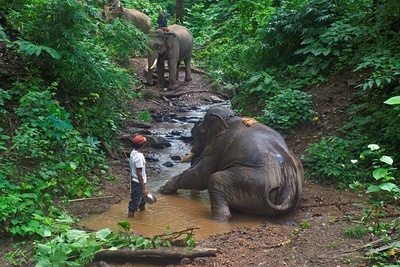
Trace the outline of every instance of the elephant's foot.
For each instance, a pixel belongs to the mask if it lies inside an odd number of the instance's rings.
[[[190,81],[194,80],[190,77],[188,77],[184,79],[186,80],[184,81]]]
[[[179,82],[173,82],[175,83],[170,83],[168,87],[168,89],[173,90],[174,90],[178,89],[180,85]]]
[[[228,222],[230,221],[232,216],[231,215],[229,216],[219,216],[215,217],[213,216],[211,220],[213,221],[220,222]]]
[[[161,84],[157,83],[156,87],[159,89],[161,89],[165,91],[166,89],[166,85],[165,84]]]
[[[212,213],[212,219],[213,221],[222,222],[229,222],[231,220],[232,216],[230,211],[229,208],[224,208],[222,209],[218,209],[216,212],[213,208]]]
[[[232,216],[229,206],[229,204],[225,198],[221,195],[218,193],[214,193],[211,189],[211,192],[209,188],[212,216],[212,220],[222,222],[227,222],[231,220]]]

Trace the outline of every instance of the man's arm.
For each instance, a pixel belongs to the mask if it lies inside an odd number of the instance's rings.
[[[136,168],[136,169],[138,176],[139,183],[141,186],[142,190],[142,194],[143,196],[147,196],[148,192],[146,186],[146,185],[143,180],[142,172],[142,168]]]

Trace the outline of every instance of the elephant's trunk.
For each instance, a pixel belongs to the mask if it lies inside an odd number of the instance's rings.
[[[156,62],[157,64],[157,59],[155,58],[151,55],[149,55],[148,58],[148,62],[146,67],[147,73],[147,83],[148,85],[152,85],[153,84],[152,75],[153,77],[153,72],[155,68]]]

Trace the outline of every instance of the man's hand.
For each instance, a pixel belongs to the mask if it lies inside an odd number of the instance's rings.
[[[145,197],[148,195],[148,191],[146,187],[143,187],[142,190],[142,196]]]

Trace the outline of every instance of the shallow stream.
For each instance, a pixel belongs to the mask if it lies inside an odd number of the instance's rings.
[[[131,224],[131,229],[142,235],[149,237],[156,235],[164,234],[168,225],[171,231],[176,232],[191,228],[198,227],[194,232],[196,240],[202,239],[214,234],[223,233],[241,226],[245,226],[256,227],[267,220],[274,224],[274,219],[268,218],[264,216],[257,216],[240,213],[233,213],[233,219],[229,222],[222,223],[212,221],[208,191],[203,191],[179,190],[178,194],[170,195],[162,195],[156,191],[171,177],[187,169],[191,165],[188,163],[180,163],[171,159],[172,156],[183,156],[189,152],[192,145],[180,136],[189,134],[194,122],[203,117],[210,106],[203,106],[197,109],[183,111],[177,114],[173,121],[157,123],[152,124],[151,134],[165,138],[171,143],[171,146],[157,151],[157,155],[147,155],[151,157],[156,157],[159,161],[150,163],[156,165],[159,171],[156,175],[149,177],[147,187],[157,198],[157,202],[151,205],[146,205],[146,211],[142,212],[137,211],[134,218],[127,218],[127,208],[129,200],[129,196],[119,203],[112,206],[109,210],[102,214],[91,215],[88,219],[81,221],[81,224],[91,229],[98,230],[109,227],[113,230],[119,230],[118,221],[129,221]],[[174,165],[170,168],[163,165],[167,162],[171,162]],[[291,219],[289,214],[283,221],[290,223]],[[175,131],[183,133],[182,135],[174,135]],[[146,157],[146,149],[144,153]],[[280,220],[282,224],[282,218]]]

